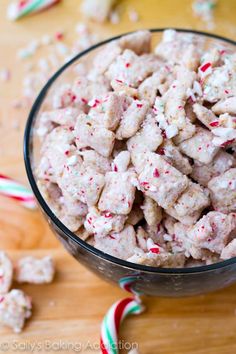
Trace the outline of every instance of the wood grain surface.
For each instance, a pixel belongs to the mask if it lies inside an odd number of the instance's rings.
[[[99,327],[104,314],[111,304],[118,299],[127,296],[124,292],[104,282],[89,272],[67,254],[52,234],[39,211],[32,212],[24,209],[12,200],[0,196],[0,248],[6,250],[14,260],[25,254],[41,255],[52,254],[56,261],[57,275],[53,284],[42,286],[25,285],[21,287],[33,298],[34,307],[33,316],[27,324],[23,333],[19,335],[12,334],[9,329],[0,327],[0,353],[6,352],[11,353],[33,352],[50,353],[58,352],[63,353],[81,352],[86,353],[98,353]],[[236,354],[236,285],[226,289],[215,293],[197,297],[178,299],[158,299],[146,298],[147,312],[135,318],[129,318],[121,328],[121,338],[126,342],[138,342],[141,354]],[[5,15],[8,0],[0,0],[0,70],[7,67],[12,74],[9,82],[0,82],[0,171],[27,184],[22,155],[22,143],[24,127],[29,107],[16,110],[11,103],[22,94],[21,84],[24,73],[22,62],[16,59],[17,50],[31,41],[47,33],[51,34],[63,29],[70,37],[75,26],[82,18],[79,11],[79,0],[65,0],[59,5],[41,14],[23,19],[14,23],[8,22]],[[190,0],[123,0],[121,4],[122,12],[121,21],[117,26],[107,23],[103,25],[92,24],[95,31],[105,37],[139,28],[162,27],[169,27],[173,26],[206,30],[205,23],[193,17]],[[219,4],[215,12],[215,27],[212,31],[236,40],[236,0],[219,0]],[[140,15],[140,21],[135,23],[129,21],[127,11],[134,7]]]

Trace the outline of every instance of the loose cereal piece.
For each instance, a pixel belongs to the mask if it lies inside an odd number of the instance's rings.
[[[164,143],[159,147],[158,152],[159,154],[163,156],[164,159],[172,165],[178,170],[184,174],[189,175],[192,171],[192,167],[189,162],[188,158],[183,156],[180,152],[178,147],[174,145],[171,141],[167,140],[164,140]]]
[[[150,114],[149,113],[146,117],[145,121],[144,121],[141,129],[131,138],[127,141],[127,145],[128,149],[131,153],[136,150],[138,154],[144,151],[156,151],[159,145],[160,146],[163,141],[162,133],[160,128],[158,126],[155,117],[154,117]]]
[[[121,232],[117,233],[112,233],[109,235],[104,237],[100,237],[96,235],[95,236],[95,242],[94,247],[95,247],[106,253],[118,258],[122,259],[126,259],[132,256],[133,252],[133,250],[136,246],[135,230],[134,230],[133,226],[129,225],[127,225]]]
[[[126,150],[127,151],[122,151],[115,157],[113,161],[112,168],[114,172],[123,172],[127,171],[128,167],[130,163],[130,152]]]
[[[213,103],[219,102],[218,101],[228,97],[229,93],[235,96],[235,86],[234,59],[229,56],[224,65],[211,69],[211,63],[207,63],[201,66],[199,72],[205,68],[206,66],[210,64],[209,68],[210,70],[206,70],[207,75],[202,80],[203,94],[204,100]],[[209,71],[209,75],[208,72]]]
[[[155,49],[155,53],[160,57],[168,62],[182,64],[186,65],[189,69],[194,70],[199,61],[201,53],[201,44],[197,36],[193,36],[189,34],[178,33],[178,32],[172,29],[168,29],[163,32],[163,36],[162,40]]]
[[[54,277],[55,270],[52,258],[49,256],[39,259],[35,258],[31,256],[26,257],[22,258],[16,263],[15,272],[15,280],[20,283],[42,284],[47,283],[51,283]]]
[[[88,166],[101,173],[104,174],[109,171],[111,171],[111,159],[103,156],[93,150],[84,150],[80,153],[83,158],[83,164],[84,166]]]
[[[143,213],[148,225],[152,226],[156,226],[157,225],[161,222],[162,218],[162,210],[160,206],[152,199],[147,196],[145,196],[143,205],[142,206]]]
[[[153,57],[145,55],[145,54],[141,56],[137,56],[132,50],[126,49],[123,53],[116,58],[116,61],[111,64],[106,74],[110,81],[117,80],[122,82],[134,88],[138,87],[141,82],[155,70],[154,66],[151,60]],[[160,65],[156,58],[156,65]]]
[[[32,307],[30,298],[26,295],[20,290],[13,289],[8,293],[2,296],[1,295],[0,308],[0,323],[7,326],[12,328],[16,334],[21,332],[25,322],[25,320],[31,316],[31,311]]]
[[[138,91],[137,89],[130,86],[124,82],[120,80],[113,79],[110,84],[115,93],[120,94],[126,95],[128,97],[137,98],[138,96]]]
[[[5,252],[1,251],[0,252],[0,294],[4,294],[8,292],[10,288],[12,283],[13,273],[13,268],[11,260],[9,258]]]
[[[184,141],[194,136],[194,135],[196,131],[196,126],[192,124],[188,118],[186,116],[185,122],[185,126],[184,128],[179,130],[178,135],[174,136],[173,138],[173,142],[177,145],[178,145]]]
[[[129,138],[133,136],[138,131],[141,124],[144,120],[149,107],[148,101],[144,101],[134,100],[128,108],[124,113],[118,129],[116,133],[116,137],[121,140],[125,138]]]
[[[166,210],[166,214],[167,213],[178,220],[187,225],[191,225],[195,223],[199,217],[203,209],[210,205],[210,201],[209,196],[209,192],[207,189],[203,189],[200,185],[190,182],[187,188],[172,207]]]
[[[61,178],[58,182],[61,189],[66,191],[74,200],[80,200],[81,202],[91,206],[96,204],[99,198],[100,194],[105,182],[104,176],[92,168],[88,166],[84,166],[82,165],[79,169],[75,166],[70,166],[69,168],[65,169]]]
[[[196,102],[193,106],[193,109],[198,119],[199,120],[208,128],[211,130],[213,127],[218,126],[219,122],[218,121],[218,117],[209,109],[197,103]]]
[[[83,224],[84,222],[84,217],[69,215],[68,215],[66,211],[62,209],[63,210],[57,211],[55,212],[57,216],[61,221],[71,232],[75,232],[78,231]]]
[[[177,222],[176,219],[165,213],[164,212],[163,221],[162,223],[164,227],[169,235],[174,235],[174,226]]]
[[[177,268],[180,268],[184,266],[185,261],[185,257],[183,253],[172,254],[167,252],[165,252],[158,254],[150,252],[145,253],[140,251],[135,253],[134,255],[127,259],[128,262],[155,267]]]
[[[153,105],[155,101],[157,94],[157,92],[160,86],[164,81],[165,79],[165,75],[164,71],[159,70],[161,71],[156,72],[151,76],[145,79],[138,88],[138,97],[142,100],[147,100],[151,106],[152,105]]]
[[[215,210],[220,211],[224,213],[235,212],[236,210],[236,168],[232,168],[219,176],[212,178],[208,183],[208,187],[210,191],[212,203]]]
[[[91,234],[97,234],[100,236],[104,236],[110,233],[111,232],[121,232],[124,227],[125,222],[127,218],[126,216],[122,215],[116,215],[111,213],[107,211],[103,212],[101,212],[95,207],[90,207],[88,211],[84,225],[87,231]]]
[[[219,146],[225,148],[235,145],[236,137],[236,123],[235,118],[234,118],[227,113],[226,113],[219,116],[219,126],[212,128],[212,133],[214,134],[213,143],[214,145]]]
[[[69,161],[70,155],[74,155],[75,148],[73,144],[74,140],[73,134],[69,128],[63,127],[56,127],[48,134],[42,146],[42,151],[44,158],[41,162],[39,167],[40,173],[40,178],[45,178],[54,181],[62,174],[64,167]],[[76,156],[77,163],[81,162],[80,156]],[[60,144],[57,142],[60,141]]]
[[[149,53],[151,49],[151,35],[150,31],[146,30],[140,30],[121,37],[118,42],[120,47],[124,50],[127,49],[131,50],[137,54],[138,55],[144,54],[145,53]]]
[[[113,6],[115,2],[115,0],[83,0],[82,4],[81,5],[81,10],[83,14],[84,15],[88,18],[102,23],[103,22],[107,19]]]
[[[95,57],[93,61],[93,69],[96,73],[101,75],[104,74],[114,60],[115,60],[117,56],[121,54],[121,49],[117,42],[118,41],[111,41],[113,42],[109,43],[102,48]]]
[[[234,96],[232,97],[226,98],[218,102],[213,106],[212,107],[212,111],[217,114],[219,115],[221,114],[228,113],[234,115],[236,115],[236,96]]]
[[[175,202],[181,194],[187,187],[189,183],[187,177],[183,175],[177,170],[164,160],[161,156],[154,153],[148,153],[146,163],[143,167],[143,171],[139,174],[138,178],[140,187],[144,194],[150,197],[156,201],[159,205],[165,209],[171,207]]]
[[[74,100],[74,105],[81,107],[84,111],[85,110],[89,101],[90,101],[95,97],[97,97],[108,93],[106,92],[110,91],[110,86],[104,75],[99,76],[94,74],[94,78],[91,74],[89,80],[85,77],[81,76],[77,79],[75,81],[72,87],[73,96]]]
[[[186,116],[184,108],[186,102],[188,97],[187,90],[192,87],[193,83],[195,79],[195,72],[190,71],[183,67],[179,67],[176,74],[177,78],[172,84],[168,91],[164,94],[163,98],[165,105],[164,114],[165,112],[165,117],[169,125],[175,125],[179,130],[183,130],[185,128]]]
[[[94,99],[88,104],[92,107],[89,112],[89,116],[97,123],[102,125],[106,128],[113,131],[117,128],[124,113],[124,108],[125,110],[127,100],[124,95],[121,94],[119,95],[113,92],[105,95],[99,98]]]
[[[188,236],[192,243],[193,243],[193,247],[190,252],[193,258],[197,258],[195,255],[194,248],[196,248],[196,252],[199,249],[204,249],[220,254],[230,239],[232,231],[236,232],[235,231],[235,219],[232,215],[226,215],[220,212],[213,211],[202,217],[188,232]]]
[[[109,157],[113,148],[115,139],[114,133],[107,129],[96,123],[86,115],[80,115],[77,120],[75,128],[76,143],[79,148],[86,147],[90,147],[97,151],[100,154],[105,157]]]
[[[236,257],[236,239],[233,240],[224,247],[221,253],[221,254],[220,258],[224,260],[229,259],[235,257]]]
[[[203,186],[207,187],[209,181],[214,177],[218,176],[231,168],[236,166],[236,161],[232,154],[220,150],[214,158],[212,162],[211,163],[206,165],[201,163],[196,160],[194,162],[192,171],[191,176],[192,178]]]
[[[140,226],[137,228],[136,235],[137,243],[139,248],[140,248],[145,252],[147,252],[148,251],[147,246],[148,233],[143,229],[144,228]]]
[[[196,130],[196,134],[191,138],[182,142],[179,146],[181,151],[188,156],[201,162],[207,164],[211,162],[216,154],[219,150],[219,147],[216,147],[212,142],[213,137],[212,133],[205,129],[197,126]]]
[[[87,242],[91,239],[91,234],[83,227],[82,226],[79,230],[79,231],[76,232],[76,235],[84,241],[88,241]]]
[[[57,89],[53,95],[52,98],[52,108],[55,109],[62,109],[68,107],[74,106],[75,100],[75,96],[72,90],[72,88],[70,84],[62,84],[61,86],[57,87]]]
[[[131,211],[128,216],[126,223],[134,226],[140,222],[143,218],[144,216],[142,211],[140,207],[137,203],[134,203]]]
[[[86,204],[81,202],[81,201],[73,199],[70,194],[69,194],[65,191],[63,191],[63,195],[60,197],[59,201],[61,204],[63,210],[65,207],[65,211],[68,215],[73,216],[86,216],[87,212],[88,212],[88,208]]]
[[[41,114],[39,118],[39,122],[37,130],[37,134],[42,138],[44,138],[55,126],[55,124],[61,125],[74,126],[76,118],[80,112],[79,109],[72,107],[65,107],[67,108],[63,108],[51,111],[45,111]]]
[[[131,211],[135,196],[135,185],[134,187],[135,174],[132,172],[126,171],[128,172],[108,172],[105,177],[106,183],[101,196],[99,202],[98,206],[101,211],[108,211],[115,214],[121,214],[127,215]]]

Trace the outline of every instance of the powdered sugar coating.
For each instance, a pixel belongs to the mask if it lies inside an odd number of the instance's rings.
[[[235,222],[235,148],[236,134],[235,105],[236,93],[235,52],[214,46],[207,49],[203,39],[193,34],[178,33],[174,30],[164,31],[163,39],[152,52],[151,34],[144,29],[125,36],[104,46],[93,58],[92,64],[72,82],[60,86],[52,99],[52,108],[41,114],[36,131],[42,140],[41,159],[37,169],[39,187],[54,212],[69,229],[101,251],[122,259],[151,266],[170,267],[182,267],[191,264],[210,264],[234,255]]]

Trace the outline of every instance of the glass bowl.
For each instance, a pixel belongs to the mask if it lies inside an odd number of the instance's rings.
[[[39,113],[47,109],[52,95],[56,88],[65,83],[70,81],[74,76],[78,63],[88,64],[101,47],[110,42],[121,37],[117,36],[99,43],[80,53],[58,70],[42,89],[33,106],[29,115],[25,130],[24,143],[24,155],[26,170],[30,184],[40,207],[56,236],[64,246],[68,252],[87,268],[103,279],[115,284],[122,288],[137,294],[143,294],[155,296],[166,296],[170,297],[195,295],[226,287],[236,281],[236,257],[231,259],[210,265],[187,268],[166,268],[152,267],[131,263],[106,254],[90,245],[81,239],[74,233],[69,230],[54,214],[41,194],[36,182],[34,171],[39,155],[39,143],[34,133],[34,127]],[[236,42],[219,36],[201,32],[183,29],[176,29],[177,31],[197,35],[206,40],[208,46],[218,44],[227,48],[236,49]],[[155,44],[160,40],[164,29],[152,29],[152,43]]]

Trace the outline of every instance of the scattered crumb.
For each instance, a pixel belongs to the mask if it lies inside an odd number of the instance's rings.
[[[0,71],[0,79],[1,81],[6,82],[10,80],[11,78],[11,73],[9,69],[3,69],[1,70]]]
[[[211,30],[214,29],[215,26],[214,21],[214,9],[217,3],[217,0],[196,0],[192,3],[192,7],[194,15],[198,17],[203,21],[206,23],[207,29]]]
[[[128,13],[129,19],[131,22],[138,22],[140,18],[138,12],[136,10],[132,9],[130,9]]]

